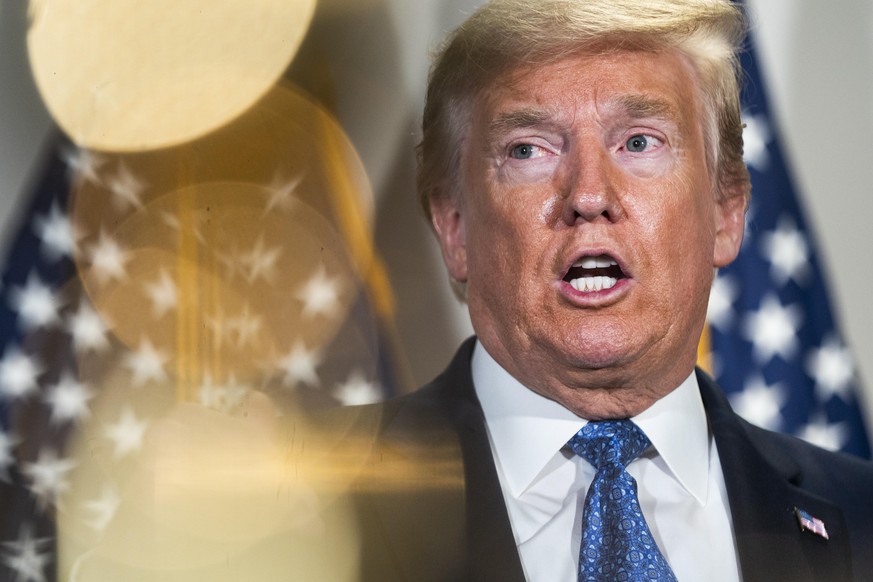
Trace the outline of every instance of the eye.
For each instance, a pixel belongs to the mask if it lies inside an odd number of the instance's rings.
[[[529,159],[534,157],[537,149],[535,145],[529,144],[520,144],[513,147],[510,154],[512,158],[524,160],[525,159]]]
[[[626,141],[625,146],[627,150],[631,152],[638,153],[645,151],[649,144],[648,138],[644,135],[634,135]]]

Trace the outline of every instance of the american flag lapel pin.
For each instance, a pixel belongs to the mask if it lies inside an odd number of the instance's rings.
[[[824,522],[801,509],[795,507],[794,510],[796,516],[801,530],[810,532],[823,538],[828,541],[829,537]]]

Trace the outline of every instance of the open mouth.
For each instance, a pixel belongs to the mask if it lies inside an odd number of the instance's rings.
[[[582,257],[573,264],[563,279],[579,292],[596,292],[610,289],[626,276],[616,261],[607,255]]]

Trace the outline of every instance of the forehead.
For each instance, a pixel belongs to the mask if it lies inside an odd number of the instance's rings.
[[[474,100],[474,115],[480,123],[487,123],[492,130],[504,123],[533,124],[550,119],[559,123],[565,117],[575,118],[581,112],[589,112],[596,116],[613,115],[637,117],[661,117],[681,122],[698,121],[702,97],[697,76],[686,57],[676,50],[658,52],[640,51],[614,51],[603,54],[585,54],[570,56],[545,65],[513,67],[497,76]]]

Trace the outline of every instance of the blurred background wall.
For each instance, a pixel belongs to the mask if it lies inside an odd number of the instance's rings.
[[[302,49],[318,57],[296,74],[312,92],[328,92],[332,107],[365,163],[376,197],[375,239],[394,288],[398,339],[404,348],[413,386],[428,380],[444,366],[460,340],[471,332],[464,309],[456,304],[446,284],[436,245],[418,212],[413,190],[413,153],[431,48],[477,4],[461,0],[324,0],[319,3],[315,28]],[[873,132],[873,4],[866,0],[844,0],[838,4],[809,0],[749,0],[762,65],[791,168],[818,242],[839,320],[857,361],[862,383],[866,381],[865,410],[873,420],[873,314],[869,290],[873,285],[870,254],[873,249],[873,228],[868,223],[873,213],[873,167],[865,149]],[[41,149],[53,127],[30,76],[26,48],[27,8],[24,0],[0,0],[0,250],[5,250],[21,207],[20,198],[34,178]],[[330,69],[319,69],[317,62],[330,62]]]

